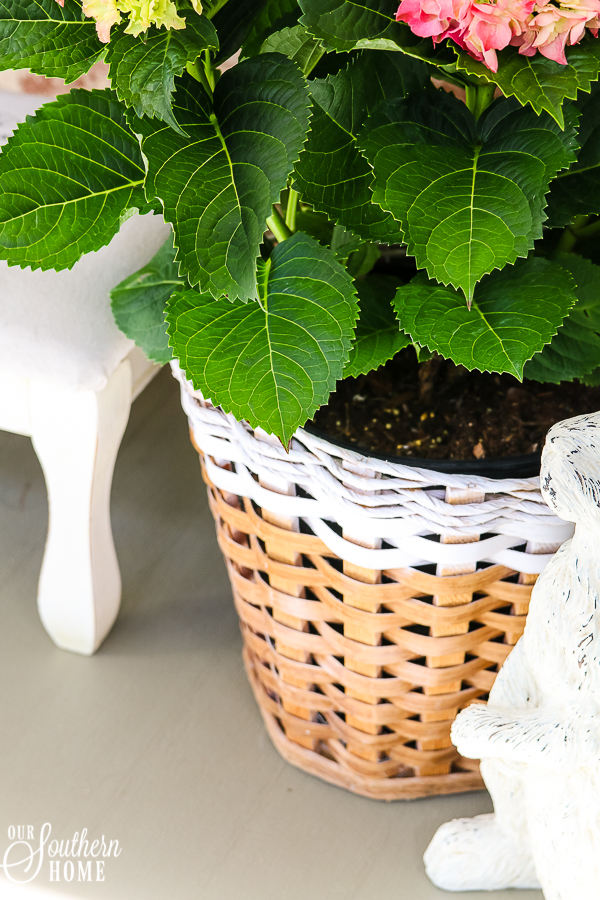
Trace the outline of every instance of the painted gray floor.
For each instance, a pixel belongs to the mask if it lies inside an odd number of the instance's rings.
[[[237,624],[194,452],[190,445],[175,383],[165,369],[135,403],[116,467],[112,504],[115,539],[123,576],[123,608],[114,630],[95,658],[80,658],[54,648],[38,620],[35,605],[36,583],[44,545],[47,512],[43,477],[29,439],[0,432],[0,724],[0,861],[9,842],[10,825],[33,825],[36,839],[43,822],[52,823],[52,837],[65,840],[87,827],[89,838],[119,839],[122,855],[106,861],[104,883],[79,883],[50,883],[47,859],[34,883],[36,898],[104,898],[112,900],[300,900],[432,900],[444,897],[484,898],[491,894],[445,894],[430,886],[420,859],[436,827],[449,818],[491,810],[485,793],[389,804],[357,798],[284,764],[269,743],[243,673]],[[539,892],[503,892],[497,900],[540,899]],[[0,876],[0,897],[12,899],[13,891]],[[35,896],[24,888],[13,893],[23,900]]]

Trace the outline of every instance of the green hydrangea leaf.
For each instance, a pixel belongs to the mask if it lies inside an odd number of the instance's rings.
[[[189,289],[175,293],[169,302],[167,318],[170,343],[183,368],[197,390],[235,416],[276,435],[287,446],[293,434],[328,398],[348,359],[358,308],[352,280],[330,251],[299,231],[291,238],[277,245],[268,263],[262,269],[260,283],[260,302],[244,303],[218,299]]]
[[[0,70],[29,68],[33,72],[39,75],[59,77],[70,83],[86,73],[94,63],[104,55],[105,48],[97,38],[94,19],[82,17],[81,4],[73,0],[66,0],[63,7],[53,0],[3,0],[0,4]]]
[[[551,185],[548,207],[548,225],[555,227],[562,227],[570,223],[575,216],[596,214],[600,212],[600,86],[596,83],[593,87],[591,94],[581,96],[575,105],[580,113],[578,139],[581,147],[576,160],[567,171],[561,172]]]
[[[95,91],[74,90],[43,106],[19,126],[0,153],[0,257],[11,264],[46,269],[69,269],[85,253],[97,250],[111,241],[128,211],[136,208],[143,212],[147,210],[143,191],[144,167],[139,145],[127,125],[123,108],[111,90]]]
[[[368,275],[380,258],[381,254],[379,247],[375,244],[367,242],[362,242],[358,248],[349,254],[346,265],[349,273],[355,279],[361,279]]]
[[[325,214],[313,211],[310,207],[298,207],[296,215],[296,230],[304,232],[315,238],[321,243],[333,249],[333,237],[335,233],[335,227]],[[360,238],[356,238],[357,246],[360,242]]]
[[[398,0],[299,0],[303,15],[300,20],[312,34],[319,38],[327,49],[342,52],[360,49],[399,51],[435,65],[455,65],[455,56],[452,50],[441,45],[434,45],[431,39],[422,39],[413,34],[407,24],[396,22],[395,16],[399,5]]]
[[[262,20],[268,19],[268,11],[273,0],[230,0],[213,15],[209,8],[205,8],[205,12],[212,21],[219,37],[220,49],[215,61],[218,66],[232,57],[243,45],[255,26]]]
[[[150,359],[159,364],[165,364],[173,358],[172,350],[169,346],[166,328],[165,311],[167,303],[172,293],[178,286],[185,285],[185,280],[178,275],[178,267],[174,260],[175,252],[172,235],[154,256],[148,264],[125,279],[111,291],[111,307],[116,324],[125,335],[136,343]]]
[[[600,386],[600,367],[598,367],[587,375],[581,377],[581,382],[587,386],[594,387]]]
[[[292,27],[287,27],[270,35],[262,45],[261,52],[278,52],[287,56],[295,62],[305,74],[309,74],[323,55],[325,51],[320,41],[309,33],[303,25],[296,25]]]
[[[360,312],[355,337],[349,359],[344,371],[344,377],[355,377],[361,374],[366,374],[382,365],[393,357],[399,351],[412,343],[410,337],[400,330],[399,323],[392,305],[399,283],[395,278],[378,275],[374,275],[357,284]]]
[[[537,113],[548,112],[562,128],[564,124],[563,104],[566,99],[575,99],[579,91],[590,92],[591,83],[598,79],[600,72],[600,41],[589,36],[575,46],[566,48],[568,65],[562,65],[539,54],[529,57],[519,54],[516,48],[507,47],[501,52],[498,72],[494,73],[481,62],[474,59],[465,51],[458,52],[457,68],[471,75],[475,75],[499,86],[505,96],[515,96],[522,105],[530,104]]]
[[[373,200],[373,171],[371,165],[358,149],[357,135],[374,108],[385,98],[399,98],[422,87],[429,80],[426,67],[397,53],[366,51],[345,69],[324,79],[315,79],[310,83],[314,109],[310,135],[295,169],[295,182],[304,199],[338,223],[366,239],[386,243],[402,242],[398,221]]]
[[[150,29],[143,39],[124,33],[125,25],[113,33],[107,48],[107,61],[112,85],[121,101],[134,109],[137,116],[155,116],[171,125],[175,130],[180,131],[171,109],[172,96],[175,88],[175,77],[181,75],[188,62],[193,63],[204,50],[218,50],[217,33],[212,23],[204,16],[199,16],[191,10],[187,13],[185,30]]]
[[[327,242],[339,261],[346,264],[349,257],[354,252],[359,250],[363,242],[361,238],[352,232],[347,230],[342,226],[336,224],[330,234]]]
[[[340,52],[356,49],[360,42],[366,40],[394,43],[394,38],[402,33],[404,27],[395,21],[397,6],[393,0],[339,0],[299,0],[302,13],[301,22],[316,36],[325,41],[328,48]]]
[[[476,288],[472,309],[468,310],[460,294],[449,287],[441,286],[419,274],[406,285],[398,289],[394,303],[400,326],[414,341],[471,370],[509,373],[522,380],[525,362],[551,340],[576,300],[574,279],[565,268],[541,258],[532,257],[485,278]]]
[[[556,258],[562,268],[570,272],[574,280],[577,301],[550,343],[532,357],[525,365],[524,377],[543,382],[558,383],[591,375],[600,365],[600,267],[577,255],[571,254],[561,254]]]
[[[408,100],[383,103],[366,123],[358,141],[375,172],[374,199],[382,208],[388,210],[400,224],[410,254],[415,256],[419,268],[425,268],[431,278],[462,290],[470,303],[476,284],[485,274],[527,255],[535,240],[541,237],[547,193],[551,179],[574,160],[576,148],[575,113],[571,110],[564,132],[548,114],[537,115],[514,100],[499,100],[476,122],[464,104],[445,92],[415,94]]]
[[[301,11],[296,0],[268,0],[261,10],[258,16],[253,20],[242,46],[242,58],[255,55],[261,52],[265,41],[273,34],[287,28],[292,28],[296,25]],[[277,52],[284,52],[282,49]]]
[[[163,204],[165,219],[173,225],[181,270],[202,293],[208,292],[218,299],[225,294],[232,299],[256,299],[256,261],[273,203],[278,200],[302,148],[309,127],[310,101],[307,84],[296,64],[279,53],[249,58],[223,74],[216,87],[213,107],[202,86],[185,74],[179,82],[173,107],[177,121],[189,137],[178,134],[172,128],[147,118],[131,123],[141,136],[143,153],[148,162],[146,188],[148,199],[158,197]]]

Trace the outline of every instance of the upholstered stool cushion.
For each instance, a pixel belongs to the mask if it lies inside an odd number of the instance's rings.
[[[124,278],[147,263],[169,235],[170,229],[160,216],[136,214],[127,220],[109,245],[85,256],[72,269],[59,272],[22,269],[0,260],[0,372],[6,371],[31,378],[45,378],[75,390],[101,390],[112,373],[135,345],[115,325],[110,308],[109,291]],[[15,125],[48,99],[34,95],[0,92],[0,141],[5,142]]]

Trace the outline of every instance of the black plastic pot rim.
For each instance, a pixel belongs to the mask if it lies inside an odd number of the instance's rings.
[[[541,453],[499,458],[466,460],[444,460],[396,456],[379,453],[354,443],[331,436],[319,430],[312,422],[308,422],[302,427],[306,432],[342,448],[354,451],[364,456],[410,467],[436,471],[445,474],[463,474],[495,479],[534,477],[540,475]]]

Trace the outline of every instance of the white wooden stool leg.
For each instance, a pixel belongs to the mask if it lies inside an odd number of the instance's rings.
[[[33,444],[45,475],[49,505],[49,527],[38,592],[38,609],[45,629],[59,647],[87,655],[94,653],[108,633],[118,613],[121,596],[121,582],[110,522],[110,492],[115,461],[129,415],[132,393],[131,364],[125,359],[112,375],[106,387],[100,392],[62,390],[40,381],[30,381],[31,431]]]

